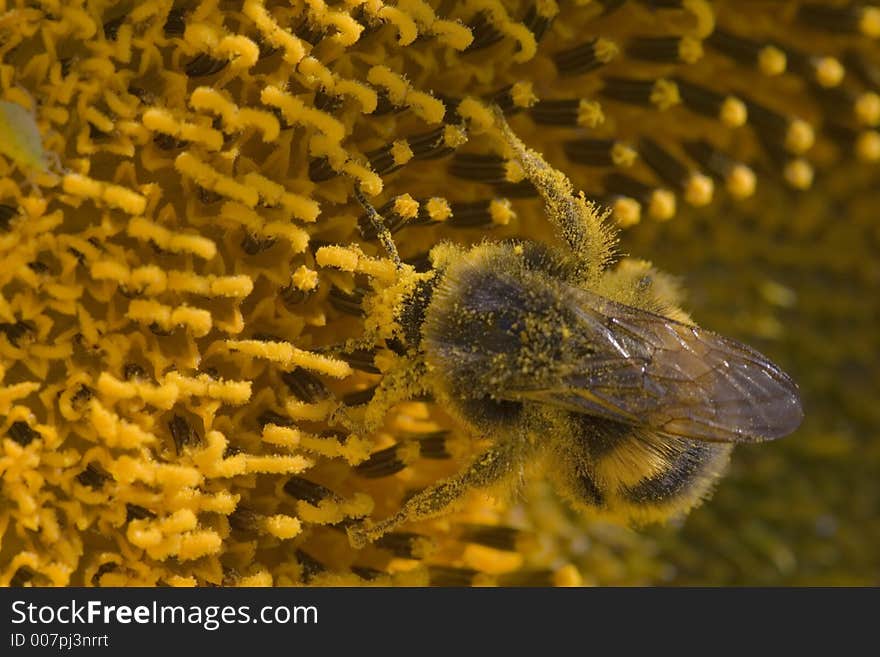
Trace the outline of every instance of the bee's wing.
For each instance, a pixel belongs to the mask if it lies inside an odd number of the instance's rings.
[[[518,390],[509,390],[500,396],[521,400],[530,400],[639,426],[645,426],[667,434],[708,441],[755,442],[779,438],[794,431],[804,417],[796,384],[766,357],[743,344],[702,329],[614,302],[578,288],[571,288],[570,306],[576,325],[569,328],[570,342],[564,350],[569,360],[553,376],[553,383],[541,382],[511,382]]]

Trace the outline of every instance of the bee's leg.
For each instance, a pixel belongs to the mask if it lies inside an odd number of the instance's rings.
[[[612,234],[604,221],[605,213],[583,197],[575,194],[571,183],[565,175],[551,166],[536,152],[526,147],[509,126],[500,109],[496,108],[496,122],[504,138],[523,168],[529,181],[535,186],[544,201],[548,216],[570,248],[577,264],[584,270],[581,275],[585,278],[596,277],[611,257]]]
[[[384,219],[370,203],[366,199],[358,183],[355,183],[354,190],[354,194],[359,203],[364,207],[383,247],[394,262],[398,270],[402,268],[402,263],[390,231],[386,225]]]
[[[381,381],[375,390],[363,413],[363,417],[357,420],[345,405],[340,407],[337,419],[344,426],[351,431],[358,434],[368,434],[377,430],[381,425],[391,409],[396,405],[403,402],[415,399],[425,392],[424,385],[426,371],[423,362],[415,361],[395,368],[385,373]]]
[[[367,520],[348,528],[349,539],[353,547],[360,548],[377,539],[406,522],[421,520],[438,514],[465,495],[469,490],[483,488],[498,483],[506,477],[516,475],[520,465],[529,452],[528,443],[524,438],[518,438],[489,449],[478,456],[465,470],[418,493],[405,502],[400,511],[382,521],[374,522]]]

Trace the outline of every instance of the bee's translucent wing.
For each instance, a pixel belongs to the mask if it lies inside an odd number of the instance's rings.
[[[568,307],[576,325],[568,327],[570,336],[565,347],[566,362],[547,379],[513,379],[499,397],[515,400],[530,400],[639,426],[646,426],[663,433],[700,440],[731,442],[755,442],[779,438],[794,431],[804,417],[796,384],[762,354],[734,340],[642,310],[622,305],[581,289],[569,288]]]

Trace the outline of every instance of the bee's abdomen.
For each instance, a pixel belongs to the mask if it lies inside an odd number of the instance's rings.
[[[580,473],[575,477],[573,493],[578,501],[591,507],[601,509],[606,506],[606,497],[605,493],[599,486],[592,475],[587,473]]]
[[[638,435],[643,446],[648,448],[655,456],[651,459],[634,466],[631,471],[616,481],[606,481],[607,487],[615,489],[609,504],[614,514],[637,522],[661,521],[688,512],[708,496],[713,486],[725,469],[732,446],[726,443],[715,443],[665,436],[650,432],[643,432]],[[611,453],[605,458],[614,458]]]
[[[699,441],[663,435],[646,429],[582,414],[570,413],[568,419],[570,442],[564,451],[574,466],[563,483],[577,506],[585,506],[613,519],[636,523],[660,521],[689,510],[705,498],[725,467],[731,448],[730,444]]]
[[[642,480],[637,484],[622,487],[621,493],[628,501],[638,504],[664,504],[686,495],[696,488],[704,487],[711,483],[713,465],[717,459],[719,448],[725,447],[710,443],[693,441],[689,443],[676,455],[668,459],[665,470]],[[710,481],[706,481],[708,474]]]

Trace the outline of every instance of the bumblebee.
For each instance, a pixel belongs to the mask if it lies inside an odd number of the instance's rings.
[[[658,521],[687,512],[705,498],[727,464],[733,445],[777,439],[794,431],[804,417],[797,387],[792,379],[760,353],[743,344],[695,326],[679,307],[671,280],[642,261],[612,262],[613,233],[598,209],[573,191],[568,180],[520,142],[498,111],[496,122],[500,136],[538,191],[564,248],[526,241],[489,242],[467,249],[444,243],[431,250],[432,271],[375,298],[376,308],[391,306],[394,316],[388,341],[395,344],[405,366],[388,374],[374,397],[374,419],[400,400],[427,393],[454,415],[475,439],[486,439],[490,446],[454,475],[415,494],[392,516],[376,521],[366,519],[348,528],[351,543],[358,548],[404,523],[440,514],[468,491],[517,481],[528,463],[543,458],[557,490],[578,510],[635,523]],[[400,264],[382,220],[358,191],[357,195],[373,218],[383,244]]]

